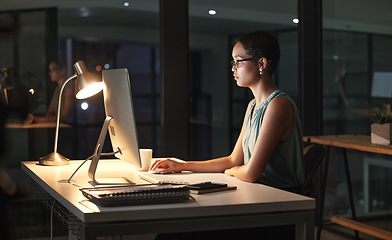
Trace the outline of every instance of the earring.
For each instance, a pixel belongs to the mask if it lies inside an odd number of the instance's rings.
[[[263,72],[261,68],[259,71],[259,75],[262,76]]]

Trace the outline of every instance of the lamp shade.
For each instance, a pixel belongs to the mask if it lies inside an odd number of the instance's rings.
[[[84,62],[83,61],[79,61],[74,64],[75,71],[78,76],[78,77],[75,83],[76,98],[79,99],[84,99],[94,95],[103,90],[104,84],[99,76],[88,71]]]

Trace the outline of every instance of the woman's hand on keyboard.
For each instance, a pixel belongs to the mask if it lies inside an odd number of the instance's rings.
[[[183,171],[184,169],[185,162],[167,158],[168,159],[159,159],[154,162],[151,166],[149,170],[150,171],[154,171],[157,169],[162,169],[160,173],[163,174],[172,173],[174,172],[179,173]]]

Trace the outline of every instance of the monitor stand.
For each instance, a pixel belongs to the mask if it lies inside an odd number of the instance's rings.
[[[97,178],[95,177],[96,171],[101,154],[103,145],[106,137],[110,121],[112,120],[112,116],[107,116],[105,120],[98,139],[93,158],[92,158],[90,166],[88,171],[88,175],[91,180],[89,183],[94,186],[101,185],[128,185],[135,184],[134,182],[124,177],[118,178]],[[118,149],[120,152],[121,153],[121,149]]]

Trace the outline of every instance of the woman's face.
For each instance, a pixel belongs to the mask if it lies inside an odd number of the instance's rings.
[[[252,59],[253,57],[247,54],[246,51],[243,46],[239,41],[234,47],[232,52],[232,56],[234,61],[240,61],[235,64],[232,68],[234,78],[237,82],[237,85],[241,87],[249,87],[257,81],[260,77],[259,72],[258,65],[257,61],[253,60],[241,61],[240,60],[248,59]]]
[[[51,62],[49,66],[49,72],[50,78],[52,82],[57,82],[60,78],[61,80],[61,75],[60,70],[56,63],[52,62]]]

